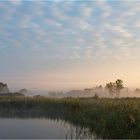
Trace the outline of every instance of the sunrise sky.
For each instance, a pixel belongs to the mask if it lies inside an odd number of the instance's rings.
[[[127,87],[132,88],[140,87],[140,1],[122,1],[100,0],[101,1],[72,0],[62,1],[64,0],[36,1],[25,1],[19,0],[7,1],[1,0],[0,3],[0,81],[7,83],[11,89],[15,89],[26,88],[32,90],[58,90],[81,89],[95,86],[101,84],[105,85],[106,82],[114,81],[118,78],[122,79]]]

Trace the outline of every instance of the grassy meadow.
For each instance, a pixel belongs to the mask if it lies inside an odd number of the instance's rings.
[[[62,99],[42,97],[15,97],[17,96],[10,97],[6,96],[8,97],[0,97],[0,116],[1,118],[10,117],[20,117],[24,118],[31,117],[40,117],[40,118],[44,117],[58,120],[61,119],[65,121],[80,127],[83,128],[87,128],[89,129],[91,133],[95,133],[97,136],[97,138],[133,138],[140,138],[140,99],[138,98],[116,98],[112,99],[106,98],[97,98],[93,97],[87,98],[62,98]]]

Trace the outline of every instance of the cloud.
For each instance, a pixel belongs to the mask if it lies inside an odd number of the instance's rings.
[[[57,22],[54,20],[50,19],[46,19],[46,24],[51,26],[60,27],[62,26],[62,24],[58,22]]]
[[[91,17],[93,12],[94,12],[94,8],[92,7],[88,7],[90,6],[84,5],[82,4],[80,8],[81,14],[82,17],[85,18],[90,18]]]
[[[22,1],[23,0],[10,0],[10,1],[13,5],[17,6],[21,5]]]
[[[106,2],[108,1],[103,0],[101,1],[96,1],[92,3],[96,6],[94,7],[96,7],[100,8],[102,12],[102,17],[105,18],[109,17],[112,13],[112,9],[108,3]]]
[[[140,43],[140,29],[139,31],[140,23],[140,2],[136,1],[132,2],[126,1],[119,2],[115,1],[109,1],[104,1],[33,1],[0,1],[0,49],[1,47],[0,55],[1,71],[0,76],[5,77],[3,76],[12,77],[18,77],[22,77],[21,80],[33,74],[35,75],[39,73],[43,78],[45,74],[51,75],[49,80],[53,79],[53,73],[56,77],[61,73],[62,77],[64,73],[73,75],[89,75],[89,82],[91,79],[91,74],[96,77],[96,80],[105,76],[106,78],[112,75],[116,75],[120,72],[123,76],[128,70],[131,73],[130,67],[135,67],[134,71],[139,71],[140,49],[139,45]],[[55,81],[55,79],[51,81]]]
[[[35,53],[39,52],[43,54],[45,59],[47,59],[48,57],[53,58],[66,59],[66,60],[70,59],[89,59],[93,60],[98,59],[107,59],[114,58],[121,60],[124,56],[131,59],[130,53],[131,51],[136,52],[139,45],[139,30],[138,32],[139,24],[139,13],[140,11],[138,7],[139,3],[135,2],[132,4],[127,2],[123,2],[118,5],[115,1],[113,4],[108,1],[90,1],[86,2],[64,1],[51,2],[47,1],[35,2],[14,1],[10,1],[10,3],[20,5],[20,7],[16,8],[12,6],[7,3],[1,2],[2,7],[0,16],[2,20],[1,25],[1,32],[0,34],[2,37],[9,36],[9,29],[12,34],[10,39],[3,39],[1,43],[3,44],[7,44],[8,47],[13,46],[17,46],[28,47]],[[45,53],[41,52],[42,51],[46,52],[47,56],[46,58]]]

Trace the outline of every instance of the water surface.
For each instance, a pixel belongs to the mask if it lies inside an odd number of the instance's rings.
[[[28,119],[10,118],[7,119],[0,119],[0,139],[32,139],[30,138],[37,139],[59,139],[80,139],[95,138],[94,136],[89,133],[88,129],[83,129],[79,127],[76,127],[72,125],[61,120],[53,120],[44,118],[38,119]]]

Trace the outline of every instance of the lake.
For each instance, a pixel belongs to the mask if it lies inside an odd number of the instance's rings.
[[[1,118],[0,121],[0,139],[93,139],[96,137],[87,130],[89,129],[83,129],[79,127],[73,126],[73,125],[61,120],[54,120],[43,118],[32,118],[28,119],[14,118]]]

